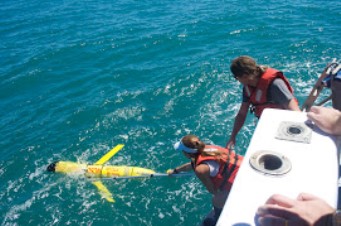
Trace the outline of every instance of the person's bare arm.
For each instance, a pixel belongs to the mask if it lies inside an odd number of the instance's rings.
[[[282,195],[277,194],[273,195],[269,198],[265,204],[259,207],[256,214],[255,221],[256,225],[260,226],[283,225],[308,225],[321,226],[330,225],[335,209],[323,200],[317,197],[310,194],[302,193],[296,199],[292,199]]]
[[[209,166],[206,164],[201,164],[196,167],[195,172],[197,176],[201,181],[209,192],[212,194],[214,194],[216,191],[212,182],[212,181],[210,177],[210,173]]]
[[[167,170],[167,173],[170,174],[180,173],[181,172],[188,171],[192,170],[192,167],[190,162],[189,162],[174,168],[174,169]]]
[[[294,98],[290,100],[287,107],[288,110],[297,111],[301,111],[297,103],[296,98],[295,100]]]
[[[334,135],[341,135],[341,112],[335,109],[331,108],[321,107],[317,106],[313,106],[310,111],[310,112],[307,113],[307,117],[312,121],[322,130],[327,133]]]
[[[233,129],[229,140],[226,145],[226,148],[231,149],[233,149],[236,141],[236,137],[239,132],[244,124],[246,119],[250,103],[248,102],[243,102],[241,106],[235,119]]]

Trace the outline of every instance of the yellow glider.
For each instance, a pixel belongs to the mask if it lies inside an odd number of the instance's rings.
[[[127,176],[136,176],[151,175],[156,173],[153,170],[139,167],[129,166],[116,166],[104,165],[107,161],[113,157],[113,156],[124,147],[123,143],[116,146],[102,157],[93,165],[79,163],[67,161],[58,161],[51,164],[47,167],[47,171],[66,174],[81,174],[87,177],[96,178],[126,177]],[[115,202],[111,193],[100,180],[92,182],[100,192],[101,196],[109,202]]]

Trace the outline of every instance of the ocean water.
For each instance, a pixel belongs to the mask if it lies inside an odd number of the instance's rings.
[[[100,1],[88,0],[80,1],[66,0],[61,1],[9,0],[0,2],[0,225],[169,225],[197,225],[211,209],[210,196],[197,178],[156,178],[141,180],[103,181],[116,200],[114,204],[102,200],[95,187],[85,178],[46,173],[47,164],[57,160],[66,160],[93,163],[118,143],[126,146],[108,162],[112,165],[131,165],[149,168],[162,172],[186,162],[185,158],[173,150],[172,144],[185,134],[194,133],[207,142],[224,146],[229,137],[241,100],[241,86],[232,78],[229,68],[231,60],[240,55],[250,55],[260,63],[282,70],[291,82],[298,100],[302,104],[319,74],[334,57],[340,59],[340,43],[341,5],[339,1],[306,0],[268,1],[240,0],[225,1],[221,0],[159,1],[134,0]],[[240,154],[244,154],[256,125],[254,118],[250,115],[238,137],[236,149]],[[321,97],[330,94],[326,90]]]

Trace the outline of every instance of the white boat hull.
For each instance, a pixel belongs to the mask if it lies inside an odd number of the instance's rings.
[[[274,194],[281,194],[295,199],[299,193],[304,192],[313,194],[322,198],[335,208],[337,204],[338,172],[338,157],[336,141],[333,137],[327,135],[314,126],[310,129],[309,127],[305,128],[303,133],[307,133],[308,140],[295,141],[276,138],[280,127],[283,126],[283,122],[292,122],[302,126],[307,120],[306,113],[271,109],[266,109],[260,119],[234,183],[233,187],[217,224],[219,226],[244,225],[255,225],[254,221],[255,213],[260,205],[264,204],[269,197]],[[271,153],[275,153],[289,162],[285,163],[287,168],[282,170],[286,173],[279,172],[275,169],[260,171],[251,165],[262,153],[258,151],[265,151],[265,156],[272,156]],[[293,133],[294,138],[296,132],[294,128]]]

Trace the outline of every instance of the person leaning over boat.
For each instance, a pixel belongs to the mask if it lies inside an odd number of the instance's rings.
[[[184,171],[194,170],[196,175],[201,181],[209,192],[213,195],[212,202],[214,209],[214,218],[206,218],[204,221],[204,225],[215,225],[218,219],[229,193],[243,158],[243,156],[238,155],[234,152],[219,146],[211,145],[207,145],[196,136],[194,135],[187,135],[174,145],[175,149],[182,152],[185,156],[191,160],[190,162],[177,167],[172,170],[168,170],[168,174],[178,173]]]
[[[258,65],[254,59],[248,56],[240,56],[232,61],[230,69],[235,79],[237,79],[243,86],[243,97],[241,106],[235,119],[234,126],[229,140],[226,145],[227,148],[233,148],[235,144],[236,136],[244,124],[249,108],[252,113],[259,118],[265,108],[270,108],[287,109],[296,111],[300,111],[297,100],[293,95],[293,90],[283,73],[275,69],[269,67]]]
[[[261,226],[270,226],[274,225],[283,226],[327,226],[341,226],[341,211],[335,209],[322,199],[311,194],[301,193],[295,200],[279,194],[272,195],[266,202],[266,203],[258,208],[255,218],[256,225]],[[307,117],[319,127],[323,131],[332,135],[341,136],[341,112],[335,109],[322,107],[313,106],[310,112],[307,113]]]

